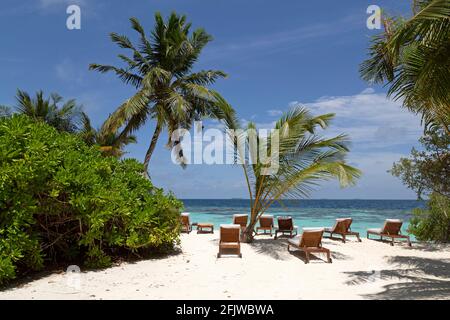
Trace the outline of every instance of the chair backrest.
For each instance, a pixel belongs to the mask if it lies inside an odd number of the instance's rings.
[[[301,236],[300,247],[312,247],[316,248],[321,247],[321,243],[324,229],[308,229],[310,230],[303,229],[303,232]]]
[[[397,235],[399,234],[403,223],[402,220],[396,219],[386,219],[386,220],[382,229],[382,233],[384,234]]]
[[[234,224],[230,225],[221,225],[220,228],[220,242],[240,242],[240,230],[241,226],[237,224]]]
[[[181,223],[186,226],[189,226],[190,224],[190,220],[189,213],[182,213],[181,216]]]
[[[281,230],[293,230],[293,222],[292,217],[279,217],[277,218],[278,224],[278,229]]]
[[[344,233],[348,232],[352,223],[352,218],[337,218],[335,224],[333,227],[333,232],[340,233]]]
[[[247,225],[248,215],[246,214],[237,214],[233,215],[233,224],[237,224],[241,226],[242,227],[246,227]]]
[[[259,219],[260,225],[262,227],[267,227],[265,228],[272,227],[273,227],[273,216],[271,215],[261,215]]]

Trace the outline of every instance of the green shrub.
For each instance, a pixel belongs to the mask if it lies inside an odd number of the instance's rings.
[[[121,160],[111,157],[102,157],[98,148],[88,146],[75,135],[59,132],[46,124],[34,122],[25,116],[14,115],[0,120],[0,285],[29,270],[38,270],[50,264],[77,262],[93,268],[109,266],[114,258],[131,253],[144,253],[170,249],[179,239],[179,214],[182,204],[171,195],[165,195],[162,189],[156,188],[140,174],[144,168],[135,160]]]
[[[412,220],[411,218],[408,232],[414,234],[417,239],[423,241],[450,242],[450,199],[436,193],[432,193],[428,202],[428,209],[414,209]]]

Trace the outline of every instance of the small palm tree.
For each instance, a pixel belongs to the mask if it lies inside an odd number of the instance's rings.
[[[230,140],[236,147],[235,156],[242,165],[248,189],[250,201],[250,221],[244,233],[244,240],[248,242],[253,240],[255,225],[261,215],[267,211],[274,202],[280,202],[284,199],[294,198],[295,199],[307,197],[318,183],[325,180],[336,179],[344,186],[352,185],[361,174],[359,170],[347,164],[344,158],[349,151],[347,136],[341,135],[331,138],[320,137],[317,132],[319,128],[325,129],[334,116],[333,114],[326,114],[318,116],[312,116],[306,108],[296,107],[287,112],[276,122],[275,127],[277,134],[270,134],[265,138],[257,136],[257,149],[262,146],[267,146],[267,159],[258,158],[257,161],[251,161],[247,148],[239,148],[239,143],[246,142],[248,146],[252,144],[249,133],[245,135],[239,130],[239,123],[231,111],[225,100],[220,100],[223,105],[222,110],[230,110],[224,116],[230,133]],[[270,170],[266,164],[277,163],[278,169]],[[257,130],[255,124],[249,123],[246,129]]]
[[[11,113],[11,108],[9,106],[1,105],[0,106],[0,118],[9,117],[11,116],[12,112]]]
[[[92,128],[91,122],[88,116],[83,111],[82,116],[82,121],[83,125],[79,133],[80,137],[89,145],[98,145],[102,153],[106,156],[121,157],[124,153],[123,148],[127,145],[131,143],[136,143],[136,137],[132,135],[127,136],[120,134],[115,133],[107,132],[103,126],[99,129]]]
[[[42,91],[37,91],[35,98],[31,98],[29,94],[21,90],[17,91],[16,99],[18,104],[16,108],[18,113],[24,114],[37,121],[42,121],[52,126],[61,131],[73,133],[77,131],[81,115],[81,106],[77,105],[74,99],[69,100],[63,104],[63,98],[55,93],[51,94],[49,98],[45,99]]]
[[[148,178],[148,166],[159,137],[163,129],[167,128],[169,135],[168,147],[180,143],[171,139],[172,132],[179,128],[189,129],[194,121],[207,117],[217,118],[216,93],[207,87],[212,84],[218,79],[226,76],[224,72],[216,70],[191,71],[202,50],[212,39],[203,29],[197,29],[190,34],[191,24],[186,22],[186,17],[172,13],[165,22],[160,14],[156,12],[154,29],[148,36],[139,21],[135,18],[130,19],[132,28],[139,34],[139,44],[135,45],[125,36],[112,33],[110,39],[122,48],[131,50],[131,58],[121,54],[117,56],[126,64],[125,69],[108,65],[91,64],[89,68],[103,73],[114,72],[123,82],[135,86],[137,92],[114,112],[105,123],[104,129],[112,133],[117,132],[123,126],[122,135],[127,136],[147,123],[149,119],[154,119],[156,123],[152,137],[144,159],[144,173]]]
[[[384,83],[389,86],[388,96],[402,100],[404,107],[417,114],[421,115],[426,127],[433,125],[440,125],[450,135],[450,11],[450,0],[415,0],[413,6],[415,15],[410,19],[389,17],[384,19],[384,32],[373,38],[369,53],[369,58],[361,64],[360,71],[363,79],[375,83]]]

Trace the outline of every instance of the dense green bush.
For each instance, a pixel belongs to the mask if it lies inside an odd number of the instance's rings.
[[[107,267],[114,258],[131,253],[139,254],[170,249],[178,241],[179,229],[179,214],[182,204],[171,195],[166,195],[141,175],[142,165],[134,160],[120,160],[110,157],[102,157],[98,148],[85,145],[81,139],[72,134],[62,133],[43,123],[36,123],[25,116],[14,115],[10,118],[0,118],[0,284],[31,270],[38,270],[47,265],[74,262],[90,267]]]
[[[410,221],[409,232],[415,235],[418,240],[425,241],[448,242],[450,241],[450,199],[436,193],[431,194],[431,195],[427,205],[428,209],[414,209],[412,218]]]

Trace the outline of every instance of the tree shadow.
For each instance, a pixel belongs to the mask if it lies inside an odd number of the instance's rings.
[[[288,240],[284,238],[275,240],[270,238],[268,239],[255,239],[252,243],[248,244],[258,253],[267,255],[274,259],[279,260],[287,260],[293,256],[302,260],[305,261],[305,254],[300,250],[295,250],[292,246],[290,251],[287,250]],[[331,253],[332,259],[341,260],[349,260],[353,259],[349,256],[332,250]],[[310,260],[326,260],[322,254],[316,253],[310,255]],[[327,245],[323,245],[326,247],[330,244],[328,242]]]
[[[270,238],[268,239],[255,239],[252,243],[248,244],[258,253],[267,255],[277,260],[288,260],[289,256],[287,249],[288,241],[285,239],[279,239],[275,240],[275,239]]]
[[[398,299],[402,300],[409,299],[448,299],[450,296],[450,259],[439,260],[409,256],[396,256],[388,259],[388,263],[398,267],[395,269],[390,269],[371,271],[344,272],[350,276],[350,280],[345,283],[348,285],[356,285],[373,282],[380,280],[394,280],[398,282],[382,286],[383,290],[377,293],[362,295],[370,299]]]
[[[448,244],[429,243],[425,242],[413,242],[412,246],[410,247],[404,247],[408,250],[418,250],[428,252],[434,252],[438,251],[447,250],[450,248],[450,245]]]

